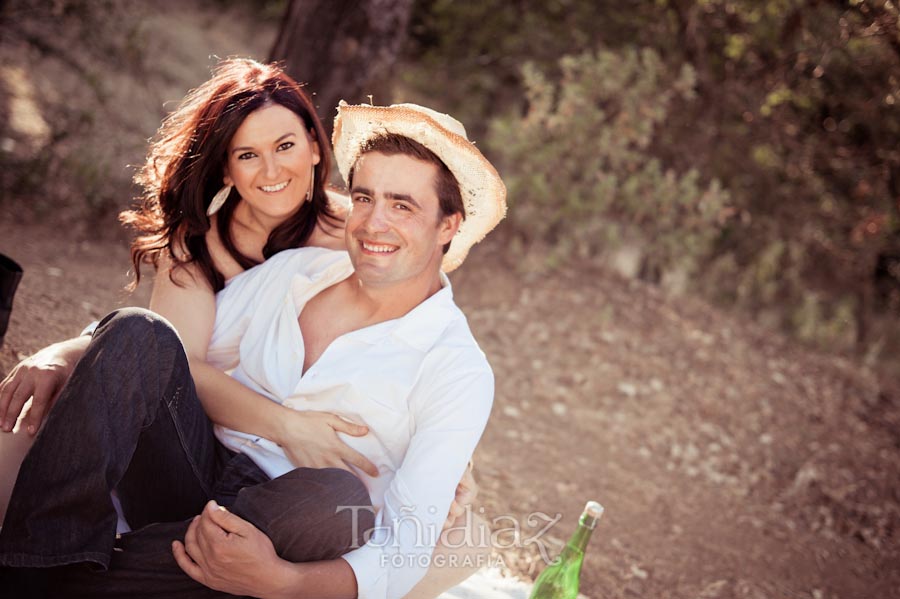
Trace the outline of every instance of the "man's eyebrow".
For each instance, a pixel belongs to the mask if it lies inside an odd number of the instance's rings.
[[[369,196],[373,195],[371,190],[360,186],[356,186],[351,189],[350,194],[359,194]]]
[[[406,202],[412,205],[417,208],[421,208],[420,204],[410,195],[390,192],[384,194],[387,198]]]
[[[419,209],[421,209],[421,205],[410,195],[406,194],[392,192],[388,192],[384,194],[386,198],[406,202]],[[351,194],[357,194],[369,196],[374,196],[373,192],[369,189],[362,187],[356,186],[351,189]]]
[[[275,141],[273,145],[277,145],[289,137],[296,136],[295,132],[289,132],[284,134],[277,139]],[[237,147],[232,150],[232,153],[242,151],[249,151],[254,149],[248,146],[240,146],[242,147]]]

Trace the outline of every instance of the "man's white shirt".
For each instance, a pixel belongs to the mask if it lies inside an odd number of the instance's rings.
[[[424,575],[459,482],[486,424],[493,400],[493,374],[453,299],[449,280],[441,273],[443,288],[404,316],[345,334],[335,339],[306,373],[302,373],[305,347],[297,318],[308,300],[321,291],[347,278],[353,271],[347,253],[317,248],[286,250],[231,280],[217,296],[217,317],[206,360],[257,392],[292,409],[330,412],[370,428],[364,438],[339,434],[344,442],[376,464],[380,474],[375,478],[353,469],[367,487],[376,510],[376,531],[368,543],[344,556],[356,575],[360,597],[402,598]],[[269,440],[216,426],[216,435],[227,448],[247,454],[272,478],[294,469],[280,447]]]

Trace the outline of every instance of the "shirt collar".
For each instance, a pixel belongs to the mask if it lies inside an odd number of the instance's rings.
[[[401,317],[380,323],[355,332],[354,339],[376,345],[390,336],[422,352],[430,350],[448,326],[460,313],[453,300],[452,288],[446,275],[441,271],[441,289]]]
[[[422,352],[429,351],[451,322],[462,315],[453,300],[452,286],[446,274],[441,270],[440,275],[441,289],[401,317],[373,325],[357,331],[353,335],[356,340],[372,344],[377,344],[390,335]],[[353,268],[346,251],[325,254],[328,259],[301,275],[314,287],[313,295],[353,274]],[[295,295],[298,290],[294,288]]]
[[[453,299],[452,287],[446,273],[440,272],[441,284],[441,289],[401,318],[396,320],[397,324],[393,331],[393,336],[423,352],[429,351],[452,321],[461,314]]]

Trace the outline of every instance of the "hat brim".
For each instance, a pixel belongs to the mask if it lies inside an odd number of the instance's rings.
[[[358,158],[363,145],[374,137],[388,133],[402,135],[420,143],[433,152],[445,163],[459,184],[465,211],[465,218],[442,261],[442,270],[449,273],[464,261],[470,248],[484,238],[506,214],[506,189],[497,171],[468,139],[452,131],[424,112],[409,105],[378,106],[362,105],[351,105],[341,102],[334,124],[333,143],[337,165],[344,180],[348,180],[350,170]]]

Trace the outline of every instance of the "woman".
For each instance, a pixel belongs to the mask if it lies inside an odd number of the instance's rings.
[[[169,320],[181,336],[205,411],[214,423],[266,437],[284,447],[295,466],[318,468],[351,464],[377,475],[373,464],[339,440],[337,432],[363,436],[367,430],[330,414],[293,411],[259,396],[230,378],[214,377],[215,385],[205,385],[206,351],[215,317],[215,295],[231,277],[287,248],[309,245],[343,249],[342,220],[338,209],[330,204],[325,189],[330,163],[330,149],[311,102],[296,83],[276,67],[245,60],[228,60],[220,64],[209,81],[190,93],[176,111],[165,120],[138,179],[146,191],[140,209],[123,213],[122,220],[139,231],[131,252],[138,281],[141,264],[151,263],[157,271],[149,307]],[[86,335],[45,349],[16,367],[0,386],[0,425],[9,432],[27,397],[34,395],[34,405],[21,424],[32,436],[90,339]],[[412,593],[428,597],[455,583],[465,573],[434,568]],[[463,479],[458,497],[472,486],[472,479]],[[461,504],[455,502],[451,517],[462,513]]]

